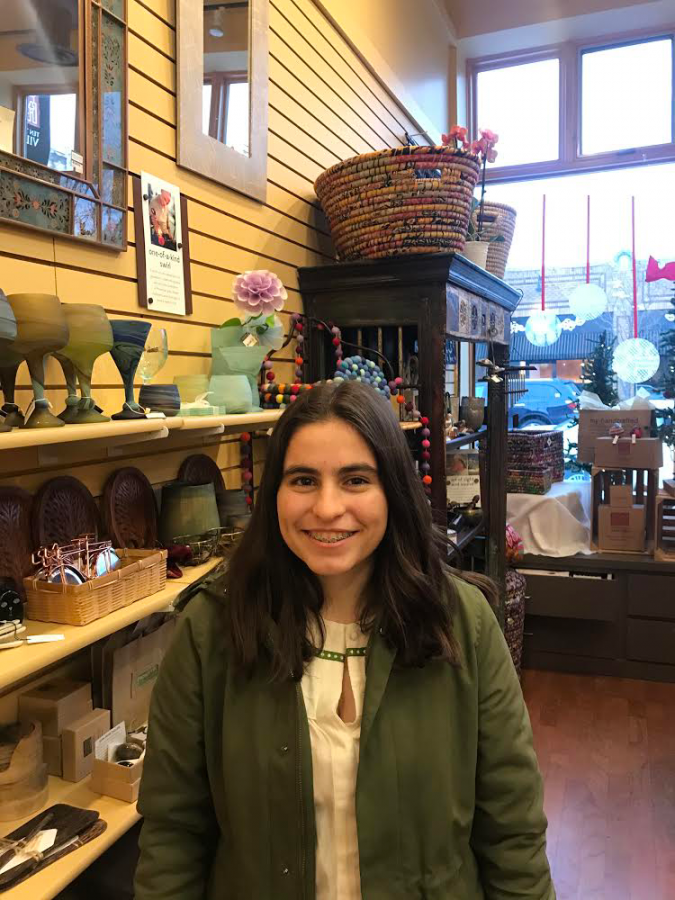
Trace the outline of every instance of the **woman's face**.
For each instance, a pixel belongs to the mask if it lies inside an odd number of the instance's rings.
[[[277,496],[278,521],[282,537],[290,550],[318,576],[333,576],[356,572],[367,564],[383,538],[388,521],[388,504],[379,478],[376,459],[368,445],[355,429],[337,418],[301,427],[291,439],[286,454],[282,479]]]

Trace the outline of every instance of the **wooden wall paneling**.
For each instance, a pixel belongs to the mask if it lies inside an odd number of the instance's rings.
[[[175,95],[176,89],[176,78],[175,63],[157,50],[149,41],[142,40],[135,34],[129,31],[128,50],[129,65],[134,67],[137,71],[151,73],[150,76],[154,82],[164,87]]]
[[[162,153],[174,160],[176,159],[176,126],[168,125],[156,117],[149,114],[135,105],[129,105],[129,131],[130,137],[150,146],[155,152]]]
[[[175,95],[168,90],[148,78],[147,74],[140,72],[130,68],[129,75],[129,94],[131,102],[139,104],[145,104],[147,111],[170,125],[176,125],[176,102]]]
[[[47,261],[32,261],[22,258],[15,258],[0,252],[0,287],[6,294],[23,292],[56,293],[55,267]]]
[[[284,59],[278,58],[271,51],[269,65],[271,84],[278,85],[281,92],[294,97],[311,118],[309,122],[320,121],[334,135],[334,139],[345,144],[349,149],[342,158],[348,158],[356,154],[371,152],[373,148],[332,106],[329,98],[313,91],[304,81],[293,65],[293,60],[288,58],[288,54]]]
[[[340,137],[330,128],[328,124],[300,103],[298,98],[290,94],[292,87],[289,83],[288,90],[284,87],[283,82],[290,82],[294,80],[290,73],[278,66],[281,77],[277,82],[270,80],[270,127],[274,126],[276,116],[282,116],[290,119],[305,130],[310,132],[314,140],[319,143],[332,158],[331,165],[335,162],[354,156],[357,152],[347,141]]]
[[[311,28],[305,28],[305,32],[310,39],[320,44],[315,35],[322,35],[326,45],[333,49],[333,54],[326,50],[326,57],[349,78],[347,70],[351,71],[357,79],[350,82],[356,86],[360,83],[363,87],[361,93],[368,105],[375,103],[373,108],[380,115],[389,119],[389,123],[397,133],[407,130],[411,133],[417,130],[416,124],[410,120],[404,110],[399,106],[385,87],[375,78],[373,74],[353,50],[345,39],[326,17],[312,0],[288,0],[285,6],[286,11],[296,7],[307,21],[313,23]]]
[[[281,58],[295,58],[302,61],[303,72],[306,68],[310,79],[307,83],[319,90],[322,94],[337,98],[349,121],[354,123],[355,129],[377,148],[399,144],[400,137],[383,123],[362,100],[358,93],[339,79],[309,39],[289,21],[277,5],[271,0],[270,11],[271,46]]]
[[[27,229],[22,229],[2,224],[0,228],[0,254],[10,254],[14,256],[34,260],[36,259],[53,262],[54,258],[54,239],[44,234],[37,232],[33,233]]]
[[[293,113],[292,104],[286,97],[283,104],[287,112],[282,111],[275,107],[270,108],[269,126],[271,135],[294,146],[302,154],[312,160],[314,164],[320,167],[320,172],[338,162],[343,158],[317,140],[314,134],[306,130],[309,125],[314,133],[318,129],[313,123],[307,122],[307,115],[301,115],[294,121],[292,117]],[[304,121],[304,125],[298,124]]]
[[[146,8],[163,21],[167,25],[175,29],[175,0],[131,0],[132,4],[134,2]]]
[[[131,0],[128,4],[128,24],[130,32],[140,36],[155,43],[158,49],[175,59],[176,55],[176,29],[164,23],[161,18],[154,14],[145,6],[135,0]]]
[[[285,18],[324,61],[340,84],[344,86],[345,94],[350,100],[355,96],[359,103],[377,117],[390,136],[403,144],[403,132],[411,129],[411,123],[402,124],[393,114],[387,104],[382,102],[376,93],[371,90],[367,80],[359,76],[356,70],[350,66],[344,57],[344,47],[341,52],[336,49],[335,30],[324,20],[331,30],[332,35],[330,40],[315,24],[311,16],[307,15],[306,8],[313,5],[308,2],[297,2],[297,0],[285,0],[282,6],[277,0],[273,0],[281,15]]]

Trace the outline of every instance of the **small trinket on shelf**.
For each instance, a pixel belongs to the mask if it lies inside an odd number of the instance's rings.
[[[631,434],[632,444],[636,444],[636,440],[643,437],[643,431],[640,426],[636,426],[632,429]]]
[[[624,434],[625,430],[623,424],[619,422],[615,422],[609,429],[609,434],[613,439],[613,443],[614,445],[618,444],[619,438]]]

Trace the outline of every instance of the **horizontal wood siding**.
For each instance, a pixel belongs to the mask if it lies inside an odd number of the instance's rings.
[[[138,306],[135,234],[131,216],[129,252],[115,255],[70,242],[0,225],[0,287],[7,293],[25,291],[57,293],[63,302],[93,302],[101,304],[110,316],[143,318],[162,323],[168,332],[169,360],[155,380],[170,383],[176,375],[210,371],[210,328],[237,314],[232,299],[233,276],[246,269],[270,268],[282,278],[289,294],[284,321],[301,308],[296,267],[333,261],[334,253],[327,226],[313,190],[314,179],[326,168],[349,156],[401,144],[404,132],[417,129],[311,0],[270,0],[270,103],[268,192],[263,205],[176,166],[176,63],[175,0],[129,0],[129,165],[135,175],[144,170],[179,186],[188,199],[194,313],[188,318],[144,311]],[[203,446],[189,440],[145,451],[130,446],[125,457],[86,459],[86,450],[72,451],[77,474],[98,497],[109,473],[122,465],[137,464],[156,486],[173,479],[183,458],[191,452],[208,452],[218,463],[230,488],[239,485],[239,445],[231,436]],[[0,484],[14,483],[34,491],[46,479],[67,470],[67,466],[40,467],[36,449],[3,454],[0,458]],[[95,364],[93,393],[97,401],[109,414],[120,408],[123,398],[121,383],[112,359],[106,355]],[[63,408],[65,392],[60,366],[51,358],[46,371],[47,394],[57,412]],[[17,399],[26,409],[32,393],[26,366],[20,368]],[[280,379],[291,380],[294,365],[289,347],[275,368]],[[129,211],[134,210],[130,178],[128,189]],[[260,441],[255,456],[264,458],[264,441]]]

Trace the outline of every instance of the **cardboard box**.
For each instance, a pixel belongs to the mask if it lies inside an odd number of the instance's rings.
[[[49,775],[53,775],[61,778],[63,774],[62,741],[61,736],[55,737],[45,736],[43,739],[43,752],[44,762],[46,763]]]
[[[150,697],[159,673],[160,664],[173,636],[175,625],[175,621],[169,621],[150,634],[137,639],[114,651],[112,671],[112,723],[126,722],[127,731],[132,731],[147,723],[149,713]]]
[[[635,426],[642,428],[644,437],[648,437],[650,433],[652,410],[579,410],[578,446],[578,462],[595,463],[596,438],[607,436],[610,426],[619,421],[629,434]]]
[[[19,718],[37,720],[41,722],[44,736],[58,737],[68,723],[79,718],[92,711],[91,686],[89,682],[78,682],[62,679],[44,683],[21,694],[18,699],[19,709]]]
[[[661,440],[657,438],[648,438],[644,437],[633,442],[631,437],[621,437],[615,445],[613,437],[597,437],[595,449],[595,466],[610,468],[652,469],[660,469],[663,464],[663,453]]]
[[[104,794],[126,802],[135,802],[138,798],[139,791],[143,770],[143,758],[140,758],[133,766],[129,767],[122,766],[116,763],[98,759],[94,760],[90,789],[94,792]]]
[[[614,485],[610,487],[610,507],[629,508],[634,506],[634,497],[633,490],[631,485]]]
[[[646,510],[644,505],[634,505],[630,507],[615,507],[605,504],[599,507],[598,514],[598,546],[600,550],[624,552],[644,552],[646,544]]]
[[[71,723],[62,731],[63,778],[69,781],[78,782],[91,773],[94,760],[94,747],[96,740],[109,730],[111,718],[110,711],[102,709],[96,709],[81,718]]]

